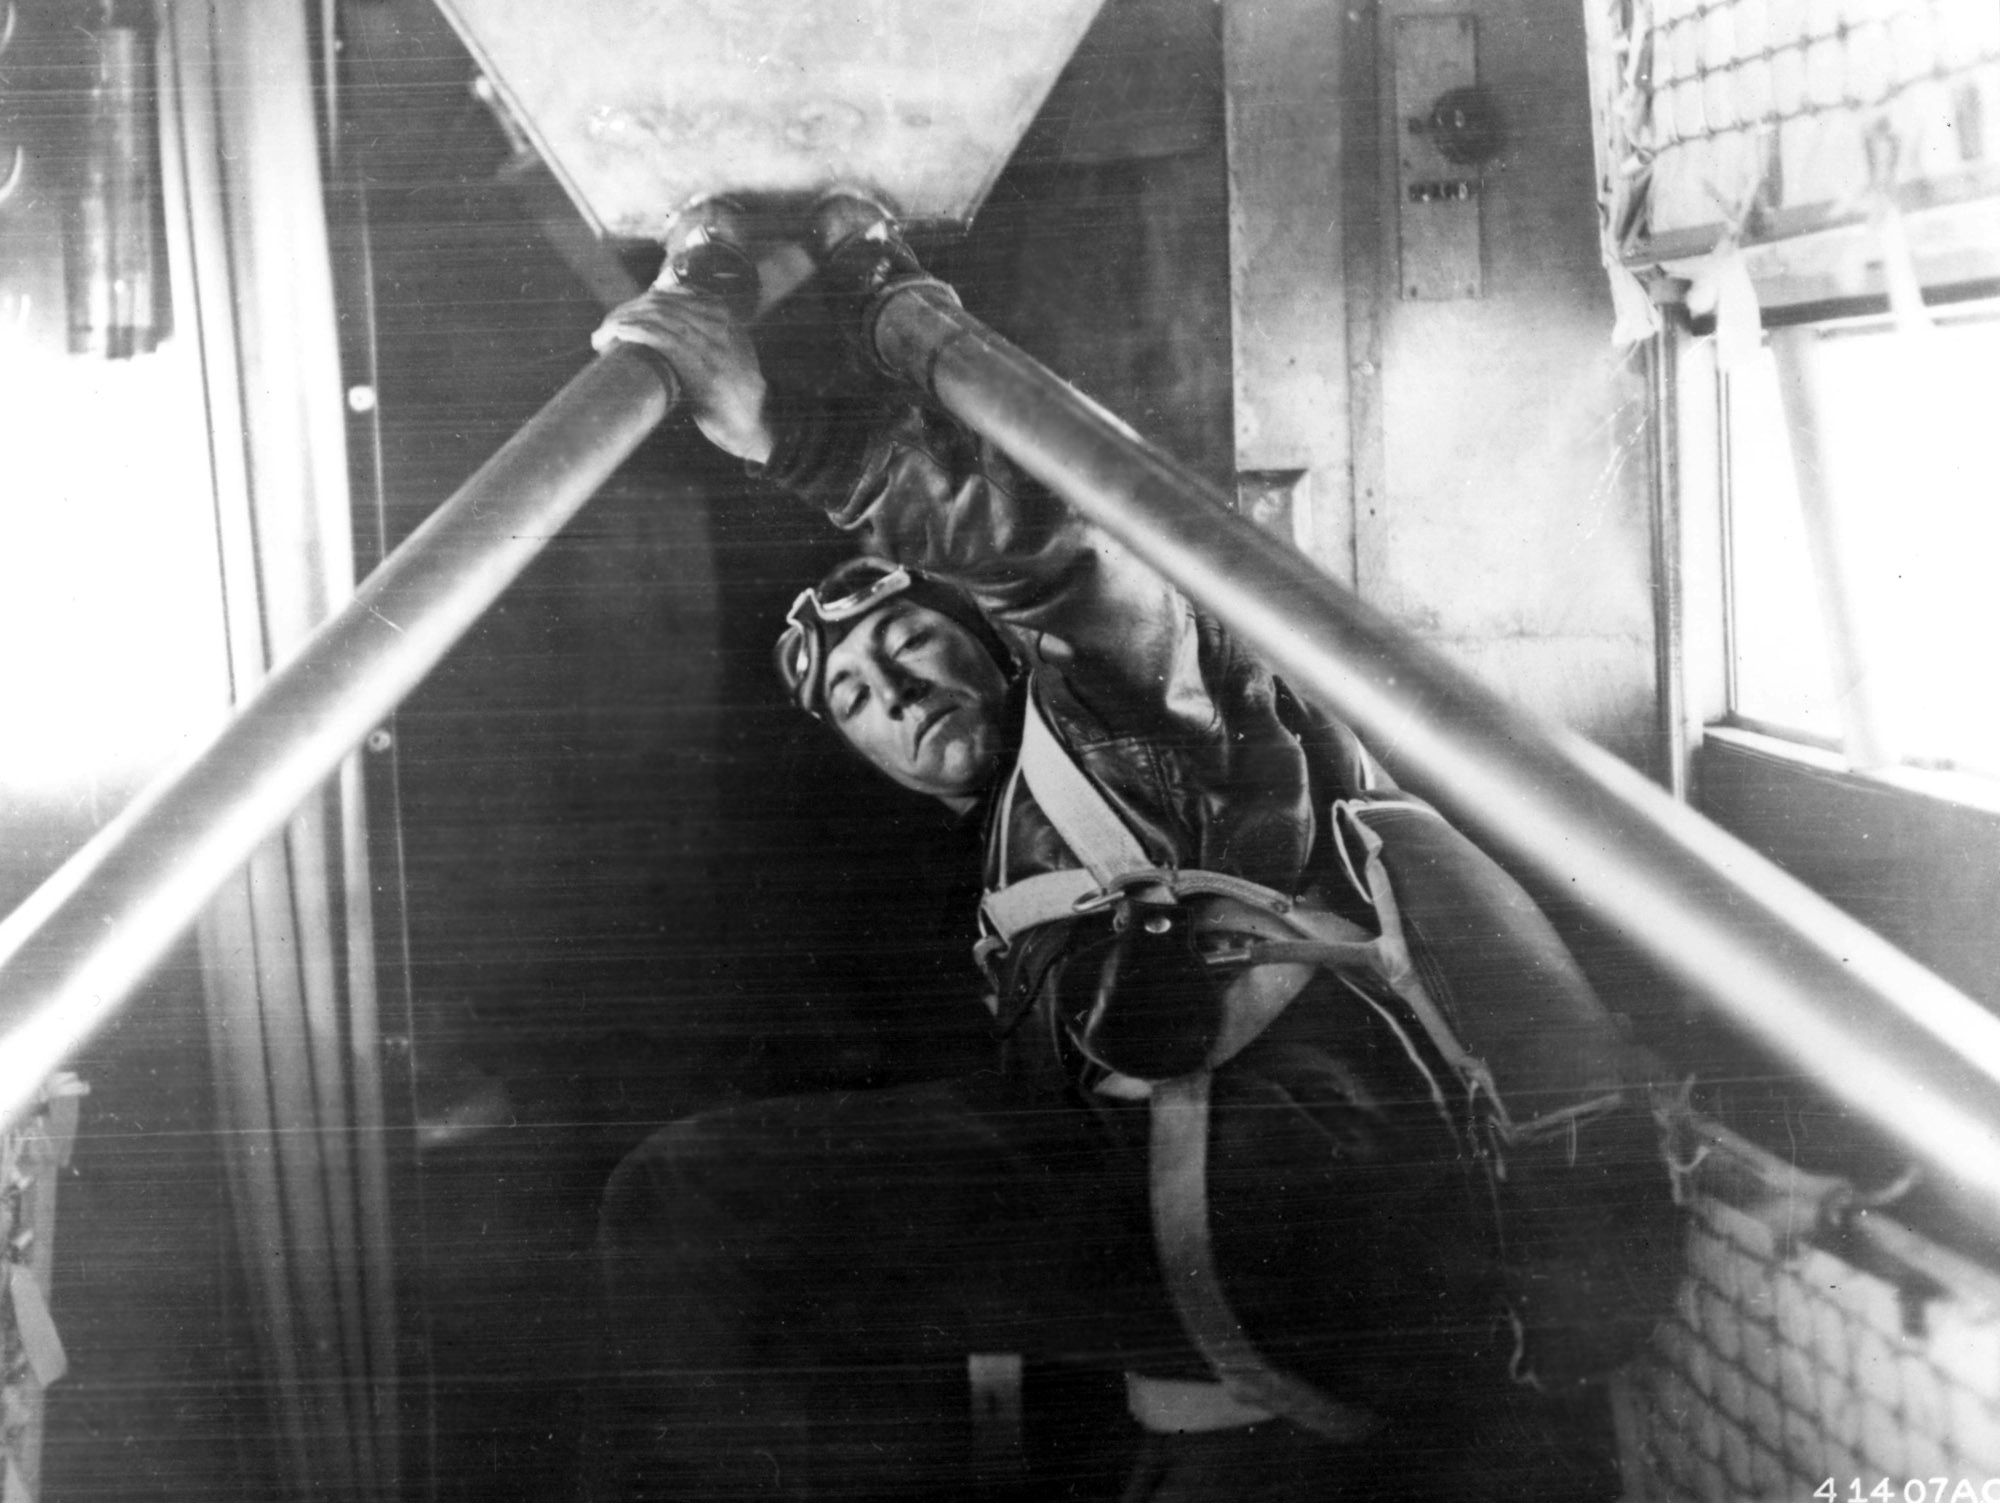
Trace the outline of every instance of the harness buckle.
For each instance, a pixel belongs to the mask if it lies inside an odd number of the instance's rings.
[[[1120,874],[1097,889],[1079,896],[1070,906],[1071,913],[1081,916],[1102,912],[1128,900],[1164,905],[1177,902],[1175,872],[1162,868],[1146,868]],[[1139,889],[1156,889],[1150,893]]]

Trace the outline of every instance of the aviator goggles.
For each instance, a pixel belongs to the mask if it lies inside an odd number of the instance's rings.
[[[915,578],[908,568],[884,565],[880,573],[854,581],[853,587],[829,600],[820,593],[824,585],[807,588],[796,597],[786,615],[786,626],[777,643],[776,656],[778,671],[795,704],[818,718],[821,714],[825,658],[838,634],[830,635],[826,628],[849,624],[910,590]]]

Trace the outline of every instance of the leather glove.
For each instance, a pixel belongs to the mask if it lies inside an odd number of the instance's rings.
[[[614,310],[592,335],[592,346],[601,353],[619,342],[638,344],[663,356],[681,386],[681,399],[690,410],[700,431],[721,450],[759,464],[770,458],[774,439],[766,414],[767,387],[749,330],[722,299],[678,287],[654,288]]]

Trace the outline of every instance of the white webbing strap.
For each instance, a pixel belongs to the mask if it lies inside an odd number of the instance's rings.
[[[1030,876],[984,894],[981,907],[988,927],[1003,946],[1024,931],[1052,921],[1076,916],[1104,891],[1096,877],[1085,868],[1068,868]],[[1276,890],[1240,877],[1198,869],[1157,874],[1174,895],[1183,899],[1198,896],[1234,898],[1247,907],[1306,920],[1313,916]],[[1272,959],[1308,958],[1318,963],[1335,957],[1331,948],[1319,944],[1311,956],[1272,955]]]
[[[1028,694],[1020,761],[1021,771],[1042,810],[1103,891],[1116,888],[1122,880],[1150,870],[1155,866],[1130,830],[1055,736],[1032,692]]]
[[[1207,1181],[1210,1074],[1205,1071],[1154,1085],[1151,1097],[1150,1184],[1154,1224],[1165,1282],[1184,1328],[1229,1395],[1243,1405],[1279,1416],[1334,1441],[1360,1441],[1380,1426],[1377,1417],[1360,1408],[1343,1403],[1268,1365],[1258,1354],[1224,1295],[1209,1232]]]
[[[1275,1418],[1272,1412],[1236,1399],[1221,1383],[1161,1378],[1127,1372],[1125,1376],[1128,1414],[1144,1429],[1162,1434],[1204,1433],[1245,1427]]]
[[[1231,1398],[1248,1411],[1278,1415],[1333,1440],[1359,1440],[1379,1426],[1376,1417],[1332,1398],[1266,1364],[1242,1329],[1222,1288],[1210,1237],[1207,1180],[1210,1070],[1152,1084],[1150,1095],[1150,1182],[1155,1234],[1171,1299],[1190,1337]],[[1205,894],[1244,906],[1243,925],[1256,933],[1267,915],[1291,915],[1294,906],[1286,895],[1225,873],[1158,871],[1125,823],[1057,739],[1031,693],[1025,719],[1019,770],[1048,819],[1086,869],[1030,878],[987,895],[982,910],[1003,939],[1037,923],[1073,914],[1094,895],[1114,893],[1137,878],[1152,878],[1180,896]],[[1296,997],[1315,967],[1311,964],[1251,967],[1228,988],[1224,1029],[1209,1057],[1211,1069],[1247,1045]]]
[[[984,895],[981,906],[987,924],[1004,945],[1024,931],[1055,920],[1075,916],[1081,903],[1101,891],[1097,878],[1084,868],[1071,868],[1034,875]]]
[[[1024,779],[1043,812],[1083,867],[1036,874],[986,893],[981,912],[1003,946],[1028,929],[1079,913],[1093,896],[1111,893],[1141,877],[1151,879],[1181,897],[1202,894],[1226,896],[1282,914],[1293,907],[1286,895],[1243,878],[1197,870],[1159,872],[1136,837],[1054,733],[1034,695],[1028,695],[1020,757],[1002,812],[1002,846],[1011,817],[1015,782]]]

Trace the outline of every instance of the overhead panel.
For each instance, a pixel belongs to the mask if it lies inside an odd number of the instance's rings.
[[[1103,0],[765,0],[564,0],[438,0],[501,96],[595,229],[616,238],[657,238],[668,212],[698,196],[723,192],[776,200],[813,195],[833,185],[863,185],[887,197],[908,222],[955,224],[969,221],[1030,123]]]

